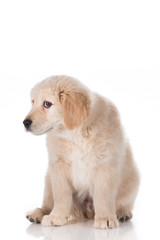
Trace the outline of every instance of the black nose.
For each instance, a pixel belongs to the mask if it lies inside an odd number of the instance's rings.
[[[29,128],[32,123],[32,120],[30,119],[25,119],[23,122],[24,125],[26,129],[30,129]]]

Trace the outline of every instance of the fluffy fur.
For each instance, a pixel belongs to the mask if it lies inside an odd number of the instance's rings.
[[[32,120],[32,123],[28,130],[36,135],[47,133],[47,145],[49,156],[48,170],[46,176],[43,202],[42,207],[35,210],[27,214],[27,218],[32,222],[41,223],[46,226],[65,225],[70,219],[95,218],[94,226],[97,228],[114,228],[118,226],[118,220],[122,221],[129,220],[132,216],[132,209],[137,193],[139,182],[139,176],[134,162],[129,144],[125,136],[116,107],[107,99],[97,94],[92,92],[81,83],[73,78],[65,76],[53,76],[37,84],[31,92],[32,108],[26,119]],[[48,101],[53,104],[50,108],[44,108],[44,101]]]

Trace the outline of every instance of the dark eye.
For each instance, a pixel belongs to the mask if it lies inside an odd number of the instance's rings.
[[[50,102],[44,101],[43,106],[46,108],[50,108],[52,105],[52,103]]]

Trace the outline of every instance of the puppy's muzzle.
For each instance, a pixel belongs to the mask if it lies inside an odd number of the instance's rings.
[[[24,125],[27,130],[28,130],[32,123],[32,120],[30,119],[25,119],[23,122]]]

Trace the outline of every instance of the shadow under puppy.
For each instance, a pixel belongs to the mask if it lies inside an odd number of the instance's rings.
[[[43,201],[42,206],[27,214],[27,218],[32,222],[41,223],[46,226],[65,225],[71,219],[95,218],[94,226],[97,228],[114,228],[118,226],[118,220],[123,221],[129,220],[132,216],[132,209],[137,193],[139,182],[139,177],[136,166],[133,160],[131,150],[128,142],[125,136],[116,107],[107,99],[91,91],[76,79],[66,76],[53,76],[39,83],[32,89],[31,94],[32,108],[23,122],[26,129],[36,135],[47,134],[47,145],[49,156],[48,170],[46,175]]]

